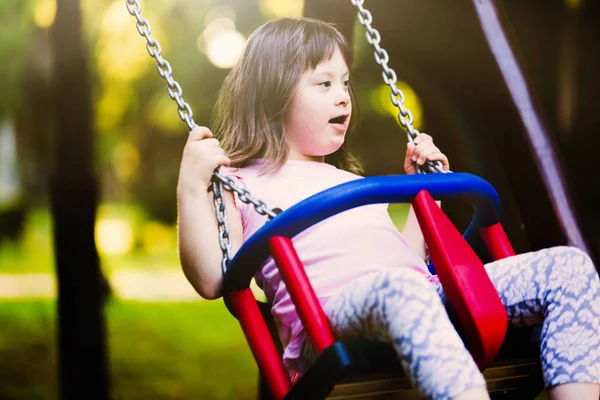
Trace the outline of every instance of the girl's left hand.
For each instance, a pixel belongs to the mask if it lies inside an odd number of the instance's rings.
[[[442,167],[445,171],[449,171],[449,162],[447,156],[442,153],[435,145],[431,136],[421,132],[414,140],[412,144],[410,141],[407,145],[407,150],[404,165],[405,174],[417,174],[417,166],[423,166],[428,160],[433,162],[438,161],[442,162]]]

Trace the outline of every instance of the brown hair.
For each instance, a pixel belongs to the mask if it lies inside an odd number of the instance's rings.
[[[297,82],[305,70],[314,69],[323,60],[331,58],[335,50],[339,48],[348,66],[352,65],[351,51],[343,35],[331,24],[308,18],[284,18],[265,23],[253,32],[237,65],[230,71],[223,84],[214,110],[212,128],[234,167],[245,167],[252,159],[263,158],[267,160],[267,171],[279,169],[286,161],[288,154],[288,146],[283,133],[283,117],[291,102]],[[357,159],[349,153],[346,141],[337,151],[325,157],[325,161],[341,169],[360,174],[362,169]],[[354,130],[358,121],[358,106],[354,91],[350,85],[350,97],[353,105],[348,134]]]

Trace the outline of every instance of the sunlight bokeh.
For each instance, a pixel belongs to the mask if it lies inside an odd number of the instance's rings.
[[[233,67],[241,55],[245,44],[246,39],[240,32],[232,30],[222,31],[212,37],[207,43],[207,55],[212,64],[219,68],[226,69]]]
[[[236,13],[235,9],[231,6],[227,5],[217,5],[208,10],[204,18],[204,26],[207,27],[214,21],[221,19],[229,20],[235,24],[236,18]]]
[[[128,81],[138,79],[150,65],[146,48],[143,44],[144,40],[135,29],[135,21],[128,12],[123,10],[124,6],[122,1],[115,1],[104,12],[100,26],[100,35],[96,49],[97,65],[100,76],[107,81],[115,80]],[[158,40],[163,46],[167,46],[167,39],[157,24],[153,24],[152,36]],[[150,14],[147,18],[153,18]]]
[[[304,0],[260,0],[259,5],[261,12],[265,15],[272,18],[291,17],[299,17],[303,15],[304,4]]]
[[[244,35],[236,30],[235,21],[236,15],[235,11],[232,7],[224,6],[219,6],[209,10],[205,18],[205,28],[197,40],[197,46],[200,51],[205,53],[211,63],[218,68],[227,69],[233,67],[241,55],[245,45],[246,39]]]
[[[123,255],[128,253],[132,250],[134,243],[134,233],[132,223],[125,219],[111,218],[100,218],[97,220],[95,232],[97,248],[100,255]]]
[[[181,129],[181,121],[176,110],[177,110],[177,106],[170,97],[165,95],[163,92],[158,93],[150,100],[148,118],[152,125],[158,128],[158,131],[162,134],[168,136],[179,136],[187,133],[187,131]]]
[[[386,84],[381,84],[372,90],[369,97],[370,103],[374,110],[381,115],[393,117],[396,122],[400,125],[398,118],[398,110],[391,100],[391,90]],[[405,99],[404,104],[412,113],[414,120],[413,124],[414,128],[419,129],[421,128],[423,120],[423,111],[421,101],[413,89],[409,85],[404,82],[397,82],[397,87],[404,93]]]
[[[101,93],[96,105],[96,115],[95,122],[98,132],[102,134],[107,132],[116,125],[120,123],[129,103],[133,101],[134,94],[130,86],[123,83],[111,83],[105,85],[104,89]]]
[[[40,28],[48,28],[52,26],[54,22],[56,14],[56,9],[57,7],[56,0],[37,0],[34,7],[33,12],[33,20],[35,25]]]
[[[155,221],[150,221],[144,226],[142,236],[142,249],[149,254],[156,254],[167,251],[176,251],[176,234],[175,229]]]
[[[116,145],[113,151],[112,158],[112,163],[115,174],[122,182],[130,182],[135,179],[138,168],[140,164],[140,155],[137,147],[128,141],[124,141]]]

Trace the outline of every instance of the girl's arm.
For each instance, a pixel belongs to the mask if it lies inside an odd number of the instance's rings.
[[[180,263],[188,280],[199,294],[205,299],[215,299],[220,297],[223,274],[221,267],[221,263],[223,255],[219,243],[219,233],[216,218],[212,192],[207,193],[205,189],[204,193],[192,194],[184,194],[178,191],[178,227]],[[225,201],[231,247],[231,258],[237,252],[243,241],[243,235],[241,218],[239,213],[235,207],[232,193],[223,191],[223,196]]]
[[[222,272],[221,268],[222,252],[219,245],[219,236],[212,196],[207,190],[214,169],[220,165],[229,165],[229,159],[225,156],[216,139],[212,139],[212,133],[206,128],[195,127],[191,132],[183,153],[177,190],[179,251],[181,265],[188,280],[199,294],[205,299],[215,299],[221,296]],[[235,207],[232,194],[228,192],[223,193],[227,213],[232,257],[239,248],[243,240],[241,219],[239,213]]]
[[[444,170],[449,171],[449,165],[448,158],[435,146],[431,137],[427,134],[421,133],[415,138],[413,143],[407,143],[407,150],[405,158],[404,169],[407,174],[413,174],[417,173],[416,165],[423,166],[426,161],[440,161]],[[411,206],[403,232],[403,234],[406,240],[414,251],[425,260],[427,253],[424,238],[414,211]],[[441,202],[437,201],[438,206],[441,206]]]

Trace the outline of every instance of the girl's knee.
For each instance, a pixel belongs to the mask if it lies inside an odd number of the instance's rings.
[[[577,248],[569,246],[562,246],[549,249],[543,258],[537,262],[538,272],[548,284],[547,289],[567,294],[578,296],[582,296],[586,293],[592,295],[600,289],[600,283],[596,269],[590,257],[583,251]]]
[[[577,247],[571,246],[560,246],[553,249],[559,259],[564,261],[556,263],[558,268],[562,267],[570,271],[576,271],[581,274],[582,273],[586,275],[597,275],[596,269],[591,259],[587,253]]]
[[[574,246],[557,246],[549,249],[561,254],[567,255],[573,257],[582,257],[588,259],[589,259],[589,257],[587,253],[580,249]]]

